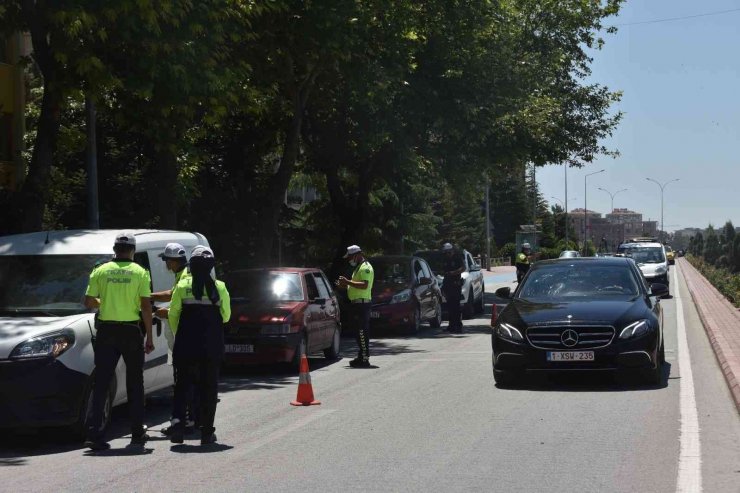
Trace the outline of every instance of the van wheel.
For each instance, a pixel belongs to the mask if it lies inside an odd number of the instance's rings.
[[[84,439],[87,433],[88,421],[92,409],[93,387],[93,378],[91,378],[87,390],[84,395],[84,399],[80,406],[79,414],[76,422],[69,427],[68,431],[76,438]],[[110,424],[112,412],[113,395],[115,391],[111,386],[107,394],[103,409],[103,418],[102,427],[104,432]]]
[[[332,345],[328,348],[324,349],[324,354],[325,358],[331,360],[335,360],[339,358],[340,352],[341,337],[338,325],[334,330],[332,338]]]

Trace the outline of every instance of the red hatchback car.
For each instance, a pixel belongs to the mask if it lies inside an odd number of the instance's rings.
[[[302,353],[310,354],[321,351],[327,359],[339,358],[341,331],[339,304],[329,281],[321,269],[287,268],[252,269],[233,271],[225,277],[232,303],[232,317],[225,330],[225,360],[227,364],[291,363],[297,367]]]

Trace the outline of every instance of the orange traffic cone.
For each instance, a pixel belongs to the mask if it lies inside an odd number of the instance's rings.
[[[496,325],[497,317],[497,304],[493,302],[492,307],[492,312],[490,324],[492,328]]]
[[[289,403],[294,406],[303,406],[318,405],[322,403],[314,399],[307,357],[304,352],[301,356],[299,376],[299,382],[296,400]]]

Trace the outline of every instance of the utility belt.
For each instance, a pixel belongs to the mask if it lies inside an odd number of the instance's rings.
[[[95,323],[96,330],[105,329],[106,331],[111,330],[119,330],[125,327],[131,327],[137,329],[143,337],[146,333],[146,331],[142,320],[122,321],[108,321],[97,319]]]

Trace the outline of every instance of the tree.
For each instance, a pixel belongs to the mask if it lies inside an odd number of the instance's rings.
[[[721,246],[715,231],[714,227],[710,224],[707,230],[707,236],[704,242],[703,255],[704,259],[711,264],[716,264],[721,254]]]

